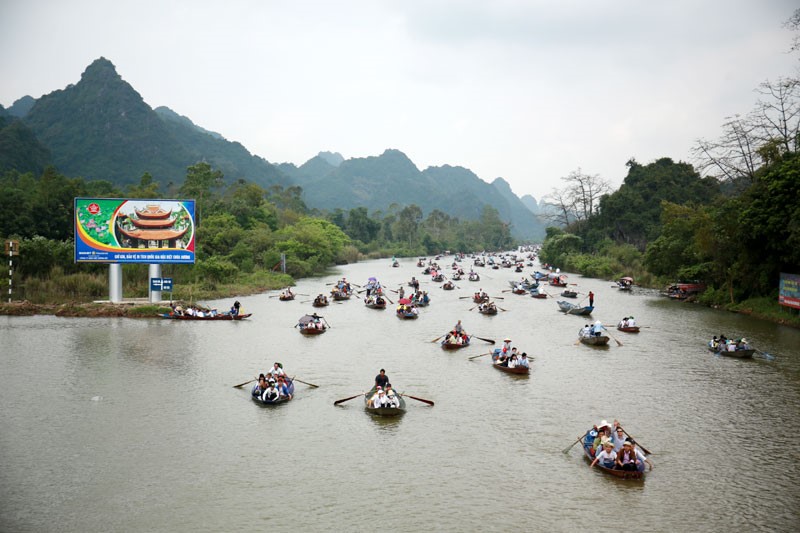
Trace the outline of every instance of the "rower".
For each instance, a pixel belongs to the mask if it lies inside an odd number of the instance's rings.
[[[389,379],[386,373],[385,369],[381,368],[378,374],[375,378],[375,383],[376,387],[383,388],[389,383]]]
[[[284,372],[280,363],[279,362],[275,362],[272,368],[268,371],[268,375],[272,377],[285,376],[285,372]]]

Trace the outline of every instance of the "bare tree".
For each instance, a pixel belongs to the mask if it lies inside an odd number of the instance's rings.
[[[543,216],[547,219],[562,225],[567,226],[574,222],[584,220],[595,214],[598,207],[600,198],[611,191],[610,183],[596,175],[585,174],[579,169],[560,179],[566,183],[566,187],[562,189],[554,188],[552,192],[542,199],[548,208]]]

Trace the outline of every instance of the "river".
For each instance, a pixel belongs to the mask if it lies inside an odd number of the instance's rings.
[[[311,295],[283,303],[267,294],[238,298],[251,319],[235,323],[113,318],[0,317],[0,462],[0,531],[365,531],[391,529],[406,531],[677,531],[796,531],[800,522],[800,471],[797,441],[800,436],[800,331],[744,316],[667,300],[650,291],[619,292],[605,281],[569,275],[577,291],[596,293],[594,318],[611,324],[631,314],[644,329],[637,335],[610,330],[616,341],[604,350],[574,343],[585,319],[558,313],[555,299],[538,300],[505,292],[509,280],[521,277],[510,269],[476,269],[484,278],[479,284],[461,280],[454,292],[426,282],[432,303],[415,322],[398,320],[392,310],[372,311],[356,299],[319,310],[332,327],[323,335],[305,338],[293,327],[300,316],[313,310],[308,301],[341,275],[361,285],[372,275],[394,289],[412,277],[428,280],[409,258],[393,269],[388,259],[341,266],[334,276],[300,280],[294,292]],[[619,481],[587,467],[578,446],[561,453],[592,424],[616,418],[651,452],[655,467],[643,481]],[[488,351],[489,343],[474,338],[470,347],[448,353],[432,342],[460,319],[468,332],[501,343],[505,335],[534,358],[529,378],[512,376],[491,369],[490,357],[468,358]],[[385,368],[396,390],[436,402],[434,407],[409,399],[404,417],[378,420],[364,411],[361,397],[334,407],[332,402],[368,390],[378,369]],[[320,388],[297,384],[295,400],[274,408],[261,408],[249,399],[249,387],[233,389],[279,360],[289,373]],[[709,337],[723,333],[730,337],[746,336],[755,347],[774,356],[745,360],[714,356],[704,348]],[[498,316],[480,316],[466,297],[479,288],[502,298]],[[227,309],[234,299],[205,303]]]

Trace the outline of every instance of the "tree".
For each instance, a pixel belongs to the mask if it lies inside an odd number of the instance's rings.
[[[560,189],[556,188],[542,200],[554,209],[554,213],[546,216],[549,220],[560,223],[566,226],[574,222],[586,220],[595,213],[601,197],[611,191],[610,184],[598,175],[585,174],[579,169],[560,179],[567,185]]]
[[[411,204],[400,210],[393,228],[393,233],[398,240],[406,242],[410,247],[417,243],[419,224],[422,219],[422,211],[416,204]]]
[[[347,217],[344,228],[349,237],[360,241],[366,243],[373,241],[377,236],[381,226],[380,223],[370,218],[366,207],[359,207],[350,210]]]
[[[159,198],[160,195],[159,190],[159,183],[154,181],[149,172],[145,172],[140,179],[139,185],[131,185],[128,187],[127,194],[130,198],[139,198],[144,199]]]
[[[184,198],[196,200],[196,217],[199,225],[202,212],[211,207],[212,203],[218,192],[224,186],[224,177],[222,172],[218,170],[213,170],[209,164],[205,162],[201,162],[187,168],[187,174],[183,184],[178,191]]]

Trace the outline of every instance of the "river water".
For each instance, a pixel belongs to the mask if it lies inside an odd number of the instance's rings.
[[[313,310],[305,297],[286,303],[265,294],[239,298],[251,319],[235,323],[112,318],[0,317],[0,531],[366,531],[390,528],[407,531],[572,531],[590,528],[596,531],[796,531],[800,522],[800,457],[796,445],[800,430],[800,331],[751,318],[671,301],[647,291],[619,292],[606,281],[569,276],[579,291],[596,293],[594,318],[610,323],[632,314],[644,328],[638,336],[610,330],[617,342],[603,350],[574,343],[585,318],[560,314],[554,299],[538,300],[501,291],[521,275],[510,269],[477,269],[485,277],[480,283],[458,282],[458,290],[442,291],[439,284],[426,283],[433,302],[416,321],[400,321],[392,310],[372,311],[355,299],[320,310],[333,328],[319,337],[303,338],[293,326],[301,315]],[[655,467],[642,482],[616,480],[588,468],[578,447],[561,452],[593,423],[616,418],[651,452]],[[447,353],[432,341],[460,319],[469,333],[500,342],[506,336],[534,358],[529,378],[506,375],[491,368],[489,357],[468,358],[488,351],[489,343],[475,339],[469,348]],[[412,260],[402,260],[400,269],[383,260],[347,265],[329,277],[301,280],[294,291],[312,296],[327,290],[339,275],[361,285],[372,275],[394,289],[414,276],[426,280]],[[295,401],[264,409],[249,400],[249,388],[232,388],[276,362],[281,361],[289,374],[320,386],[316,390],[298,382]],[[404,417],[380,420],[365,412],[361,397],[334,407],[333,401],[366,391],[382,366],[397,390],[436,402],[434,407],[409,399]],[[723,333],[730,337],[746,336],[755,347],[774,356],[743,360],[715,356],[704,349],[708,337]],[[477,314],[467,296],[479,288],[505,299],[496,301],[504,310],[492,318]],[[234,299],[206,303],[228,309]]]

